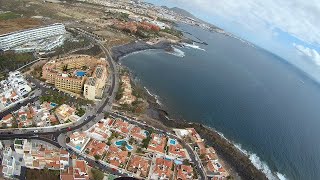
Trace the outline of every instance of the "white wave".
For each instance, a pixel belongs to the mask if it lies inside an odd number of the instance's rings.
[[[157,49],[145,49],[143,50],[139,50],[128,53],[120,57],[119,56],[119,60],[125,59],[126,57],[137,54],[142,53],[146,53],[150,52],[154,53],[157,52]]]
[[[168,52],[168,53],[178,57],[184,57],[185,55],[185,53],[181,50],[177,48],[172,46],[173,50],[173,52]]]
[[[236,148],[249,157],[250,160],[256,168],[260,170],[265,174],[268,179],[273,180],[286,180],[287,178],[282,174],[278,172],[274,173],[273,173],[265,162],[261,161],[261,159],[254,153],[249,152],[246,150],[242,148],[240,144],[234,144]]]
[[[150,96],[154,97],[156,101],[156,103],[161,106],[162,106],[162,105],[159,99],[159,96],[156,95],[151,93],[145,86],[144,88]]]
[[[189,47],[195,49],[202,50],[203,51],[207,51],[205,49],[199,48],[201,47],[195,44],[196,43],[190,44],[186,43],[182,43],[182,45],[186,46],[184,47]]]

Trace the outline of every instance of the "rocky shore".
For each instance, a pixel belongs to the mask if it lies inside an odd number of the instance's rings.
[[[147,100],[151,108],[148,110],[148,114],[150,117],[159,121],[164,125],[170,128],[187,128],[191,127],[195,128],[198,133],[204,138],[207,144],[214,147],[218,154],[231,168],[239,176],[243,179],[258,179],[260,180],[267,179],[266,175],[256,168],[248,157],[248,156],[244,154],[229,141],[225,138],[221,136],[218,132],[213,129],[198,123],[191,123],[182,119],[168,119],[170,116],[166,110],[157,103],[153,96],[148,95]]]
[[[156,97],[150,94],[145,89],[144,95],[150,107],[146,110],[145,115],[160,122],[169,129],[174,128],[186,128],[191,127],[195,128],[200,135],[205,139],[207,144],[214,147],[219,155],[231,168],[239,176],[243,179],[257,179],[262,180],[267,178],[265,174],[256,168],[250,160],[248,156],[243,153],[232,143],[222,136],[215,130],[198,123],[193,123],[186,121],[182,119],[168,119],[169,115],[170,116],[166,110],[158,104]],[[112,53],[113,58],[117,61],[121,58],[131,53],[149,49],[164,49],[171,48],[172,43],[164,41],[159,43],[155,45],[150,45],[144,42],[140,41],[136,41],[128,44],[112,48]],[[133,86],[138,86],[143,89],[139,83],[135,82]],[[190,40],[184,40],[185,43],[190,43]],[[132,81],[135,77],[131,77]]]
[[[169,41],[160,41],[159,43],[152,45],[145,43],[147,42],[141,41],[136,41],[124,45],[118,46],[112,48],[112,56],[115,61],[119,61],[120,58],[132,53],[150,49],[162,49],[166,50],[167,49],[171,49],[171,45],[173,45],[175,44]]]

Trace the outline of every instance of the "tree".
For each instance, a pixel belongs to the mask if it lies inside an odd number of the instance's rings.
[[[100,160],[101,158],[101,156],[96,154],[97,155],[94,155],[95,160]]]
[[[64,65],[63,67],[63,71],[67,71],[68,69],[68,65]]]
[[[103,180],[104,176],[104,173],[101,171],[97,169],[93,168],[92,167],[91,171],[93,175],[93,179],[96,180]]]

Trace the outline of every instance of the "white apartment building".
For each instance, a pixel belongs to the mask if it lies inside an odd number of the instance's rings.
[[[64,25],[59,23],[58,23],[50,25],[44,26],[37,28],[18,31],[6,34],[0,35],[0,48],[4,51],[6,51],[18,46],[29,42],[47,38],[61,35],[66,34],[66,30]]]
[[[14,173],[15,165],[15,160],[14,156],[12,156],[13,151],[12,150],[10,146],[6,146],[3,152],[2,167],[3,165],[2,172],[4,176],[4,177],[9,178],[13,177]]]

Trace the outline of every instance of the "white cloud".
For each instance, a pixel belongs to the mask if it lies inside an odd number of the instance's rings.
[[[271,28],[271,29],[278,28],[305,42],[312,44],[320,44],[320,4],[319,0],[240,0],[191,0],[167,0],[194,12],[204,12],[211,15],[217,15],[231,22],[235,22],[242,25],[246,28],[256,32],[262,29]]]
[[[320,66],[320,53],[318,52],[314,49],[312,49],[307,47],[301,46],[303,45],[298,45],[294,43],[293,46],[299,51],[300,55],[301,55],[305,56],[309,58],[318,66]]]

